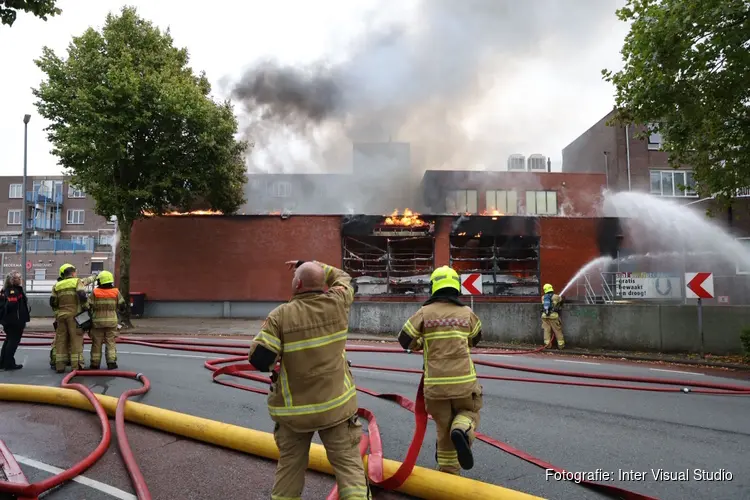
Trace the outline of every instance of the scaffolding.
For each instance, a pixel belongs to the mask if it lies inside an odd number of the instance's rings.
[[[528,236],[484,236],[480,234],[473,236],[459,234],[450,237],[450,265],[460,274],[482,273],[482,293],[486,295],[501,296],[536,296],[539,292],[540,276],[539,261],[539,238]]]
[[[383,236],[391,232],[375,232],[376,236],[345,236],[342,241],[344,270],[354,278],[358,286],[358,295],[423,295],[429,293],[429,278],[434,268],[434,239],[431,235],[419,234],[407,237],[408,232],[399,229],[400,236]]]

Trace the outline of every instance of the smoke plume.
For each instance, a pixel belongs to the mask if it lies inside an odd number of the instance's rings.
[[[244,132],[256,146],[250,158],[251,170],[270,173],[333,172],[349,171],[353,142],[410,142],[412,176],[418,179],[424,169],[504,169],[509,154],[537,152],[520,150],[519,133],[511,134],[513,116],[501,128],[483,127],[479,133],[467,134],[466,121],[482,116],[488,95],[501,93],[503,85],[512,82],[523,66],[537,61],[540,66],[595,44],[604,19],[613,17],[614,4],[598,0],[557,1],[553,0],[421,0],[410,19],[384,26],[368,27],[352,45],[345,58],[333,62],[325,59],[306,67],[285,67],[267,59],[253,66],[234,86],[232,94],[243,112]],[[554,81],[554,74],[539,77]],[[519,117],[520,122],[528,123],[527,117]]]

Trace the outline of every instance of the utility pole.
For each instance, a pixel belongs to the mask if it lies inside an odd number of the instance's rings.
[[[24,290],[28,291],[27,270],[27,196],[27,174],[28,130],[28,124],[32,115],[25,114],[23,119],[24,127],[24,149],[23,182],[22,195],[23,199],[22,210],[22,218],[21,222],[22,228],[22,261],[21,265],[22,269],[22,278]]]

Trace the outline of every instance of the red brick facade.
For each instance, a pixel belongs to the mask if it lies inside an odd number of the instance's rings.
[[[275,216],[248,216],[226,217],[198,216],[153,218],[136,223],[132,235],[131,290],[146,293],[148,301],[284,301],[290,297],[291,273],[284,267],[284,261],[293,259],[318,260],[340,267],[342,263],[341,217],[337,216],[295,216],[285,219]],[[552,283],[559,291],[583,264],[600,254],[596,236],[598,218],[540,218],[540,262],[542,283]],[[449,260],[449,235],[454,217],[440,217],[436,223],[435,246],[435,266],[447,265]],[[535,298],[477,297],[478,301],[531,301]],[[407,297],[372,297],[367,300],[407,300]],[[413,295],[410,300],[424,300]]]

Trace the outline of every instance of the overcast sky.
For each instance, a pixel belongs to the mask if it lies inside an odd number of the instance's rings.
[[[38,86],[43,76],[33,63],[46,44],[62,56],[72,36],[80,35],[88,26],[101,27],[107,12],[119,10],[125,4],[137,6],[139,14],[163,28],[169,27],[177,45],[189,49],[193,69],[207,71],[217,97],[226,97],[231,83],[237,81],[248,67],[259,60],[271,58],[284,65],[305,65],[319,60],[340,59],[347,52],[347,48],[372,22],[372,9],[378,3],[385,19],[413,25],[416,0],[215,0],[211,2],[191,0],[65,0],[58,2],[64,13],[45,22],[21,13],[12,28],[0,27],[0,69],[0,172],[4,175],[21,175],[23,166],[23,116],[27,113],[33,115],[29,127],[29,175],[58,175],[60,171],[44,132],[45,122],[36,113],[31,88]],[[576,48],[538,50],[534,57],[514,64],[511,78],[506,72],[467,126],[482,141],[491,140],[492,134],[476,132],[496,129],[513,139],[508,141],[525,155],[537,152],[550,156],[558,170],[561,162],[561,149],[609,111],[613,104],[613,89],[601,79],[601,68],[617,69],[621,65],[619,51],[628,26],[616,19],[614,12],[625,0],[524,0],[542,7],[551,3],[568,5],[574,13],[593,9],[599,12],[594,25],[583,25],[579,28],[568,18],[561,18],[556,26],[543,30],[554,38],[556,29],[567,34],[581,28],[590,32]],[[523,24],[534,25],[534,18],[519,23],[520,33],[524,33]]]

